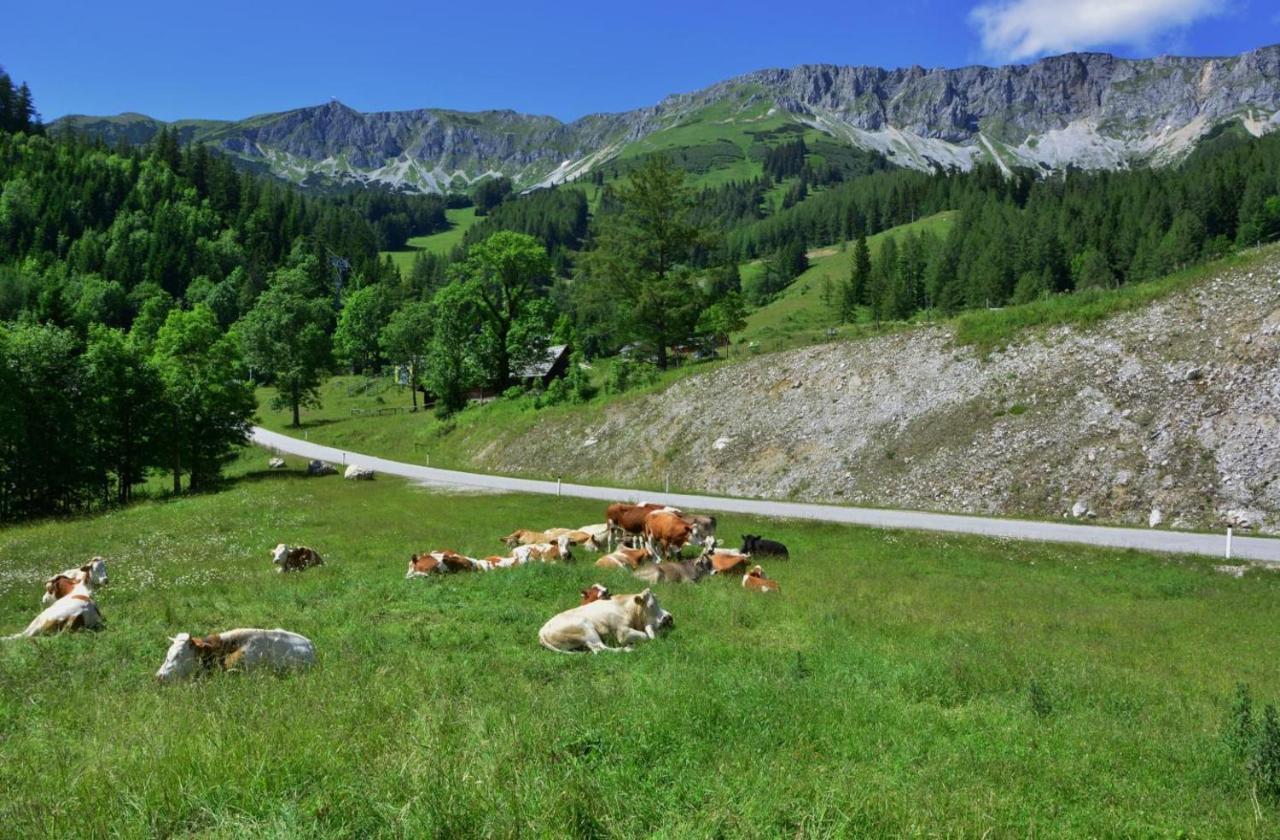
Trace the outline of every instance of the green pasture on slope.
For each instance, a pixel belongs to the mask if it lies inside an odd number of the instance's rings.
[[[382,252],[383,256],[390,254],[393,261],[403,274],[411,269],[418,252],[424,252],[447,256],[461,242],[466,232],[477,220],[474,207],[446,209],[446,216],[451,225],[448,229],[425,236],[410,237],[407,242],[408,248],[400,251]]]
[[[1248,681],[1260,702],[1280,695],[1272,636],[1280,614],[1280,577],[1261,571],[1236,579],[1216,574],[1209,563],[1123,552],[722,516],[720,533],[760,532],[788,543],[794,559],[765,566],[782,585],[781,597],[749,595],[734,578],[658,587],[658,599],[675,616],[675,631],[628,654],[568,657],[538,647],[537,628],[596,580],[622,592],[641,588],[626,573],[597,571],[590,560],[424,580],[403,579],[409,553],[442,546],[484,556],[513,527],[575,526],[601,520],[600,503],[545,497],[437,494],[388,478],[358,483],[286,472],[266,472],[264,452],[249,451],[221,492],[153,502],[98,516],[17,526],[0,531],[0,629],[14,633],[36,613],[43,577],[98,552],[109,558],[111,582],[98,593],[106,630],[0,645],[0,833],[13,837],[98,836],[660,836],[831,837],[937,834],[973,836],[1274,836],[1278,809],[1263,798],[1256,812],[1246,774],[1220,735],[1235,681]],[[308,674],[215,675],[175,686],[153,679],[173,633],[223,631],[238,626],[284,627],[312,638],[319,661]],[[268,550],[279,541],[311,545],[328,561],[323,568],[288,576],[274,573]]]

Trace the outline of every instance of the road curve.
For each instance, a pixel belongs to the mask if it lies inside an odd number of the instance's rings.
[[[943,514],[919,511],[894,510],[670,493],[661,493],[534,480],[432,468],[350,452],[254,427],[251,438],[256,445],[301,457],[345,464],[355,463],[373,470],[434,485],[618,501],[649,500],[691,510],[710,510],[771,517],[814,520],[878,527],[976,534],[991,537],[1080,544],[1210,556],[1224,559],[1227,545],[1226,534],[1213,534]],[[1280,539],[1236,536],[1231,541],[1231,557],[1280,565]]]

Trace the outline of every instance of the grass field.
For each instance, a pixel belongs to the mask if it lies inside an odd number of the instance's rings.
[[[1234,682],[1247,680],[1260,701],[1280,696],[1272,639],[1280,611],[1280,577],[1265,572],[1230,579],[1197,562],[1097,550],[723,517],[722,534],[757,529],[790,544],[794,560],[767,567],[783,586],[782,597],[749,597],[733,579],[659,588],[658,597],[677,619],[674,632],[627,655],[563,657],[536,645],[537,628],[594,580],[626,592],[632,580],[579,563],[431,580],[403,580],[408,553],[439,545],[486,554],[509,527],[598,522],[600,504],[514,495],[435,495],[388,478],[360,484],[254,471],[266,458],[255,451],[238,464],[226,490],[84,518],[0,530],[0,628],[13,633],[35,614],[42,577],[97,552],[110,558],[111,583],[99,592],[106,631],[0,645],[0,830],[5,837],[136,836],[804,836],[1275,836],[1278,809],[1264,799],[1255,813],[1245,772],[1225,749],[1221,732]],[[152,679],[173,633],[283,626],[313,638],[319,661],[310,673],[286,677],[225,675],[164,687]],[[281,539],[317,547],[329,565],[294,577],[273,574],[267,550]]]
[[[451,225],[447,230],[426,236],[411,237],[408,241],[408,248],[401,251],[382,252],[390,255],[397,268],[404,274],[410,270],[417,255],[421,251],[447,256],[461,242],[466,232],[477,220],[474,207],[446,209],[446,216]]]
[[[864,331],[860,324],[838,324],[839,290],[850,272],[851,245],[847,242],[845,251],[834,245],[811,253],[810,266],[773,300],[749,314],[745,328],[734,336],[734,342],[756,344],[761,350],[775,351],[840,338],[859,337]],[[900,237],[909,232],[928,232],[943,238],[954,222],[955,212],[945,212],[868,237],[868,245],[874,262],[880,242],[888,236]],[[761,263],[752,263],[742,268],[744,284],[755,273],[763,270]],[[823,298],[824,281],[835,295],[830,306]]]

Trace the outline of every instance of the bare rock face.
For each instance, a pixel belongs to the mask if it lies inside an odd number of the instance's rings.
[[[695,119],[709,105],[758,111],[762,105],[859,147],[879,150],[901,165],[930,169],[939,166],[967,168],[979,160],[1014,161],[1036,168],[1113,168],[1178,161],[1199,139],[1225,121],[1240,120],[1252,134],[1280,128],[1280,49],[1277,45],[1226,58],[1161,58],[1133,61],[1099,53],[1067,54],[1024,65],[939,69],[820,65],[758,71],[691,93],[670,96],[653,106],[620,113],[592,114],[572,122],[508,111],[460,112],[437,109],[363,113],[337,102],[229,122],[187,120],[169,124],[186,140],[206,142],[302,184],[332,180],[381,183],[412,191],[444,191],[488,176],[506,175],[522,188],[567,180],[617,156],[627,144]],[[114,142],[146,143],[165,124],[140,114],[108,119],[75,115],[53,123]]]
[[[1280,527],[1280,247],[1267,258],[1087,329],[1057,328],[1027,335],[1005,349],[986,355],[956,344],[946,327],[921,327],[877,338],[830,344],[766,355],[684,378],[663,391],[613,404],[600,416],[540,420],[536,432],[510,436],[474,455],[474,466],[503,473],[535,472],[538,464],[556,463],[566,475],[594,475],[626,484],[661,486],[664,475],[715,494],[1056,519],[1068,514],[1114,523],[1182,528],[1245,528],[1270,534]],[[1204,374],[1189,382],[1184,373],[1194,366]],[[588,435],[597,442],[588,449],[579,444]]]

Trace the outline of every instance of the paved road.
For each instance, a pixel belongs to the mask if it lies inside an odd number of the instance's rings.
[[[317,458],[337,464],[358,464],[384,473],[405,477],[430,485],[569,496],[607,501],[650,500],[690,510],[705,510],[882,527],[976,534],[993,537],[1082,544],[1225,557],[1226,536],[1150,529],[1112,527],[941,514],[916,511],[891,510],[669,493],[658,493],[506,477],[431,468],[344,451],[255,427],[252,438],[258,445],[305,458]],[[1231,557],[1280,564],[1280,539],[1234,536]]]

